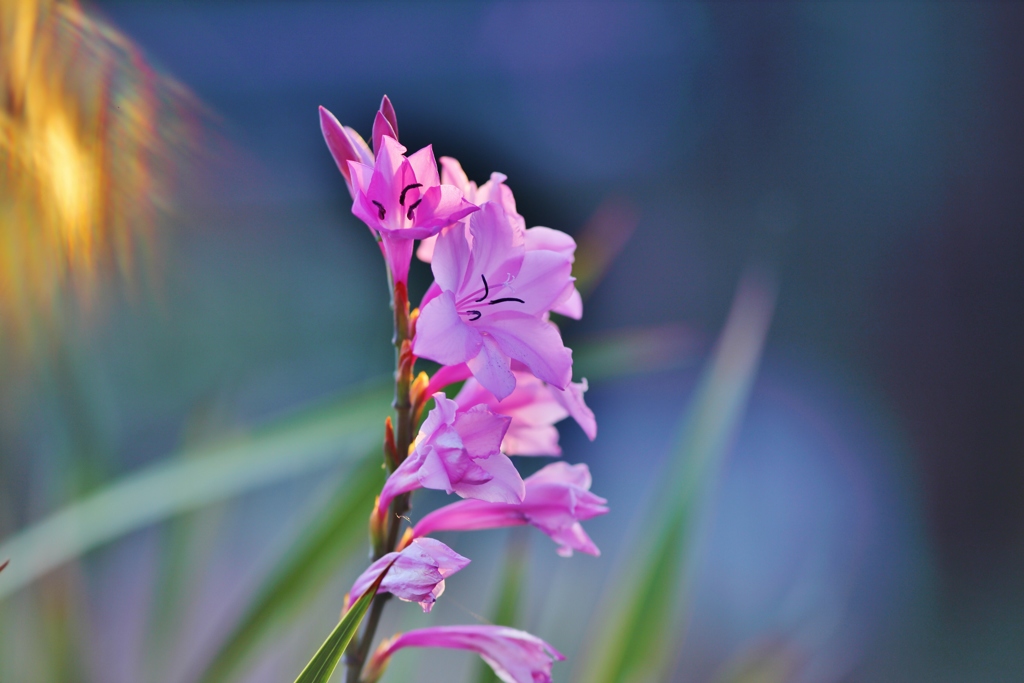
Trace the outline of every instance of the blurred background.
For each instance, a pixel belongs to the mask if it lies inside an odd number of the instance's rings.
[[[1022,681],[1024,674],[1024,148],[1024,6],[1007,3],[599,3],[65,2],[2,0],[0,26],[3,116],[0,132],[0,563],[0,682],[276,681],[293,679],[336,621],[343,594],[364,565],[367,496],[392,363],[384,268],[319,134],[318,104],[367,137],[382,94],[395,102],[403,145],[458,158],[474,181],[503,171],[527,221],[575,235],[586,316],[561,324],[601,430],[593,444],[571,422],[560,425],[566,460],[588,463],[613,512],[586,524],[603,554],[562,559],[541,533],[448,534],[444,540],[472,560],[428,618],[412,605],[390,604],[381,634],[421,624],[505,621],[544,637],[570,658],[555,667],[555,681]],[[386,681],[478,680],[478,662],[466,653],[409,652],[397,655]],[[618,628],[640,643],[622,655],[603,648]],[[430,284],[429,268],[414,264],[413,296]],[[426,494],[415,503],[421,513],[443,499]]]

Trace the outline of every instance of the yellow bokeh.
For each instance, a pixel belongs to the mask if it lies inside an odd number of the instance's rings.
[[[67,305],[89,308],[105,275],[115,275],[123,282],[132,282],[140,262],[152,258],[155,220],[168,206],[175,165],[167,151],[186,149],[193,135],[194,100],[175,82],[153,69],[125,36],[85,12],[77,3],[52,0],[0,0],[0,346],[32,346],[38,333],[58,325]]]

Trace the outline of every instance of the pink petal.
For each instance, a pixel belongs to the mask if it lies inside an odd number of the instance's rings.
[[[462,381],[470,378],[472,374],[467,365],[463,363],[464,364],[442,366],[431,378],[425,391],[426,395],[432,395],[453,383]]]
[[[467,275],[470,267],[472,252],[464,229],[459,226],[453,226],[442,231],[437,237],[433,253],[431,268],[437,285],[443,290],[454,293],[459,292],[463,285],[463,280]]]
[[[572,281],[571,276],[572,262],[564,256],[552,251],[525,251],[519,272],[514,282],[514,296],[526,302],[516,306],[515,311],[536,316],[545,314],[554,305],[568,296],[567,288]]]
[[[382,146],[382,139],[386,136],[392,138],[397,142],[398,137],[396,132],[382,111],[378,111],[374,120],[372,134],[373,149],[375,154],[379,156]]]
[[[572,370],[572,353],[562,342],[558,329],[551,323],[532,316],[513,312],[489,315],[485,328],[480,330],[492,336],[503,354],[526,365],[535,376],[560,389],[567,387],[571,380]],[[504,398],[510,391],[500,395],[488,386],[497,397]],[[474,370],[474,375],[486,385]]]
[[[413,341],[413,353],[420,357],[429,359],[444,365],[454,365],[466,362],[478,355],[481,351],[484,341],[479,332],[461,319],[455,307],[454,297],[451,292],[445,291],[431,301],[422,309],[416,325],[416,335]]]
[[[440,157],[441,170],[441,183],[453,185],[460,189],[469,201],[475,203],[474,198],[476,187],[470,182],[461,165],[457,160],[451,157]]]
[[[515,387],[516,381],[510,367],[510,360],[508,354],[502,350],[495,339],[486,334],[480,335],[481,343],[477,353],[474,357],[467,359],[467,365],[479,382],[500,400],[511,394]]]
[[[561,461],[551,463],[530,476],[528,480],[531,485],[550,484],[571,485],[588,491],[593,483],[588,466],[582,463],[574,465]]]
[[[503,451],[509,455],[530,456],[560,456],[562,451],[559,445],[559,434],[557,428],[550,424],[537,426],[525,424],[517,424],[513,422],[506,435],[502,445]]]
[[[440,179],[438,174],[437,165],[432,150],[432,146],[428,145],[408,157],[408,159],[415,173],[416,181],[427,187],[436,186],[440,184]]]
[[[520,503],[525,495],[525,486],[521,477],[509,458],[503,454],[499,453],[493,456],[475,461],[475,463],[490,475],[491,479],[481,484],[462,482],[454,484],[454,490],[459,496],[497,503]]]
[[[454,426],[467,452],[474,458],[485,458],[499,453],[502,440],[509,426],[512,418],[502,415],[496,415],[487,410],[485,406],[479,405],[467,411],[458,413],[454,420]]]
[[[415,235],[418,240],[437,233],[442,229],[477,211],[478,207],[466,201],[458,189],[450,185],[436,185],[427,189],[423,194],[421,203],[414,209],[410,208],[413,212],[413,220],[415,225],[429,230],[424,235]]]
[[[435,235],[422,240],[417,248],[416,255],[419,260],[425,263],[431,263],[433,255],[435,242],[437,238]]]
[[[470,233],[472,237],[472,277],[478,277],[482,273],[491,278],[502,278],[488,284],[493,287],[497,287],[506,279],[513,279],[518,276],[525,249],[525,237],[516,228],[500,205],[489,202],[482,205],[479,212],[470,217]],[[482,284],[474,279],[466,284],[475,290]]]
[[[572,237],[565,233],[551,228],[537,226],[526,230],[526,249],[531,250],[545,250],[554,251],[572,259],[577,245]]]
[[[397,115],[391,102],[387,95],[384,95],[380,104],[379,111],[387,120],[393,130],[395,139],[398,139]]]
[[[339,170],[348,183],[350,175],[348,161],[360,162],[361,158],[342,126],[333,115],[321,105],[319,111],[321,130],[330,152]]]
[[[583,304],[581,296],[578,290],[573,286],[570,296],[561,303],[551,308],[552,312],[577,320],[581,319],[583,314]]]
[[[591,441],[596,438],[597,432],[596,420],[593,413],[585,403],[583,394],[588,390],[588,381],[584,378],[580,383],[572,383],[563,391],[553,390],[552,395],[568,412],[580,426]]]
[[[412,255],[413,240],[396,237],[393,232],[382,232],[381,237],[386,259],[393,278],[395,282],[407,283],[410,264]]]
[[[528,523],[518,506],[491,503],[470,499],[465,499],[442,507],[423,517],[415,526],[413,530],[414,537],[419,537],[442,531],[460,531],[481,530],[523,525]]]

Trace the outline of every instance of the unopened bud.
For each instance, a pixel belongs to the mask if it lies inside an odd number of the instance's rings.
[[[385,426],[384,447],[385,457],[390,470],[394,470],[398,466],[397,449],[395,442],[394,432],[391,417],[387,416],[385,420]]]
[[[371,541],[371,557],[383,555],[387,534],[386,511],[381,513],[380,506],[380,497],[377,495],[369,520],[369,533]]]
[[[420,309],[417,307],[411,311],[409,318],[409,339],[414,338],[416,333],[416,326],[420,313]]]

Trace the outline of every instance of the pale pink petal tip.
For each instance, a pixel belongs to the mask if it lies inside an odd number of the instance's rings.
[[[373,657],[370,667],[379,668],[398,650],[407,647],[435,647],[470,650],[480,655],[502,681],[509,683],[551,683],[551,669],[554,661],[563,661],[565,657],[545,641],[529,633],[508,627],[491,625],[435,626],[397,635],[393,640],[385,642]]]

